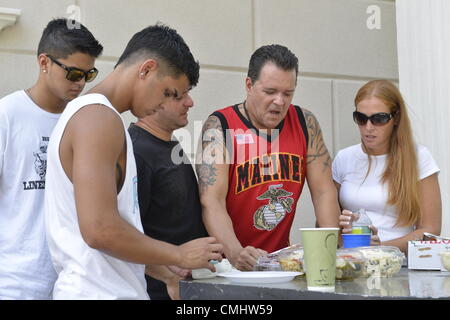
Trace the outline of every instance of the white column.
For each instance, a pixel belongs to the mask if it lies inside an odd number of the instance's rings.
[[[408,105],[416,141],[426,146],[432,153],[441,170],[439,177],[443,206],[443,216],[442,235],[450,236],[450,87],[450,0],[396,0],[397,35],[400,89]]]

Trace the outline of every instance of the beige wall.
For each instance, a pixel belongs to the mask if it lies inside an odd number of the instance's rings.
[[[396,46],[395,6],[393,1],[371,0],[194,0],[188,1],[176,0],[71,0],[0,0],[0,7],[23,9],[17,24],[0,32],[0,97],[14,90],[31,86],[36,79],[38,70],[35,60],[35,52],[43,27],[53,17],[69,16],[66,12],[69,5],[77,5],[81,10],[81,22],[89,28],[104,46],[104,53],[96,65],[102,73],[96,82],[109,72],[131,36],[144,27],[159,21],[166,23],[180,32],[201,64],[200,83],[191,93],[196,105],[190,113],[189,131],[192,136],[191,141],[184,141],[184,148],[192,151],[197,140],[195,120],[202,121],[215,109],[242,101],[244,97],[244,81],[249,58],[252,52],[261,45],[275,43],[286,45],[300,58],[300,76],[294,102],[311,110],[320,122],[328,148],[333,156],[341,148],[358,142],[358,132],[351,119],[352,101],[357,89],[367,80],[375,78],[386,78],[398,81]],[[314,226],[314,212],[308,191],[306,187],[300,202],[291,236],[292,242],[299,242],[298,226]],[[380,9],[381,29],[370,30],[366,23],[372,14],[365,12],[370,5],[376,5]],[[131,114],[125,114],[126,121],[133,121]]]

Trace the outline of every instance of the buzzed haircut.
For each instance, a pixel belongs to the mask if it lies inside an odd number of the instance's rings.
[[[298,58],[286,47],[281,45],[274,44],[270,45],[266,45],[259,48],[253,53],[250,59],[248,71],[248,76],[254,84],[259,78],[261,70],[266,63],[270,62],[274,64],[279,68],[285,71],[295,70],[296,77],[298,74]]]
[[[173,29],[163,24],[160,23],[150,26],[137,33],[132,37],[118,61],[115,68],[121,64],[130,64],[135,62],[139,59],[155,59],[161,66],[161,71],[175,77],[185,74],[187,77],[191,86],[195,86],[198,82],[199,78],[199,63],[196,62],[189,48],[182,37]]]
[[[92,57],[97,58],[103,52],[103,47],[99,42],[85,26],[80,23],[73,20],[62,18],[57,18],[48,23],[44,30],[38,46],[37,55],[44,54],[48,54],[56,58],[66,58],[70,55],[78,52],[86,54]]]

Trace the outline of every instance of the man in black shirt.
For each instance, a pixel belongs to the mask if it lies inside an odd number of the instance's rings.
[[[172,136],[173,131],[187,125],[188,110],[194,105],[189,93],[191,87],[196,84],[186,78],[183,89],[175,94],[174,98],[164,104],[164,109],[150,116],[140,119],[129,127],[129,132],[132,140],[137,167],[138,179],[138,195],[142,222],[145,234],[153,238],[178,245],[194,239],[207,236],[207,233],[202,221],[202,213],[196,177],[192,167],[180,144]],[[148,290],[151,300],[164,300],[178,297],[178,281],[180,277],[173,272],[170,283],[160,281],[146,275]]]

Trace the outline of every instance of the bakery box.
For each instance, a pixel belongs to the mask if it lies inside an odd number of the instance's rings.
[[[427,270],[444,270],[442,265],[441,258],[439,254],[443,251],[450,250],[450,240],[434,240],[430,241],[408,241],[408,269]]]

